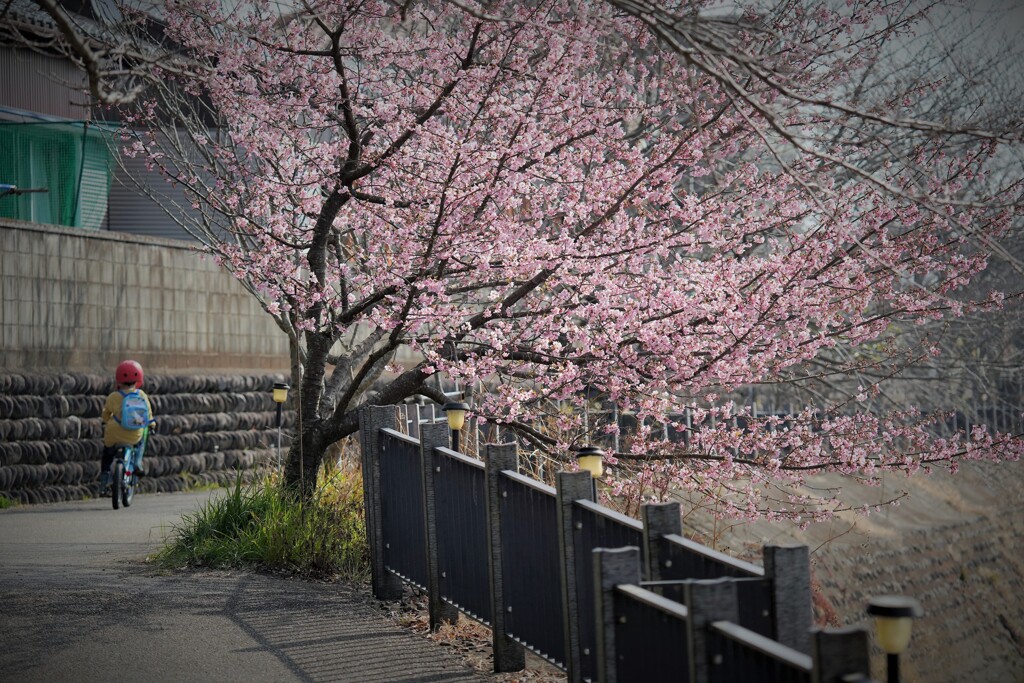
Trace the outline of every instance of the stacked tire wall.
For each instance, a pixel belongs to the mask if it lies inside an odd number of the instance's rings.
[[[233,482],[239,473],[248,480],[264,466],[276,462],[278,434],[272,388],[274,382],[287,380],[283,375],[254,375],[186,376],[146,376],[144,390],[149,394],[157,423],[144,457],[146,476],[139,481],[142,492],[172,492],[203,484],[220,484]],[[0,495],[25,504],[48,503],[98,496],[103,431],[100,417],[106,397],[113,389],[111,377],[82,374],[0,374]],[[287,449],[295,413],[285,410],[282,417],[282,447]]]

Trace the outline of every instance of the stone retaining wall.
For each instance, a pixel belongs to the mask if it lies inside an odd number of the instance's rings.
[[[150,396],[157,423],[144,459],[147,475],[141,481],[141,491],[177,491],[198,483],[223,483],[233,480],[239,471],[249,476],[277,457],[276,405],[272,398],[272,383],[285,379],[283,375],[217,376],[167,376],[147,376],[144,388]],[[98,493],[102,439],[101,411],[107,394],[112,390],[110,377],[79,374],[8,374],[0,374],[0,495],[24,503],[43,503],[91,497]],[[282,419],[284,444],[294,423],[294,413],[286,410]]]

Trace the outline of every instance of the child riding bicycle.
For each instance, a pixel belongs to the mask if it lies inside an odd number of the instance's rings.
[[[111,482],[110,467],[119,447],[142,445],[135,452],[134,472],[141,476],[143,472],[141,461],[145,445],[144,440],[150,427],[155,423],[149,398],[141,389],[143,381],[143,370],[140,364],[132,360],[126,360],[118,365],[115,372],[116,390],[107,396],[101,417],[104,428],[104,448],[101,462],[100,495],[108,495]]]

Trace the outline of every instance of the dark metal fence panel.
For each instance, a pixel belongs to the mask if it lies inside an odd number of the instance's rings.
[[[770,681],[774,683],[811,683],[813,665],[810,657],[737,625],[726,622],[716,622],[708,628],[707,640],[709,669],[708,683],[746,683],[750,681]]]
[[[584,680],[596,680],[598,672],[593,555],[594,548],[618,548],[628,546],[643,547],[643,527],[640,522],[610,510],[590,501],[581,500],[575,502],[572,509],[575,548],[580,651],[580,672]]]
[[[661,564],[661,579],[715,579],[724,577],[745,578],[751,577],[758,578],[764,577],[764,569],[756,565],[736,559],[674,534],[662,537],[664,542],[659,544],[659,555],[658,559]]]
[[[737,598],[739,613],[739,625],[751,630],[760,635],[770,638],[775,638],[772,615],[773,605],[772,580],[763,578],[737,579]]]
[[[380,461],[382,500],[382,525],[384,544],[384,563],[386,568],[409,582],[426,589],[427,578],[424,506],[419,442],[392,430],[383,430],[381,441],[382,451]]]
[[[771,579],[761,578],[736,578],[739,625],[765,637],[775,638],[772,615],[773,606],[772,585]],[[674,601],[685,604],[685,580],[642,582],[642,586]]]
[[[687,683],[689,676],[689,657],[687,643],[687,609],[646,590],[633,586],[618,586],[614,592],[616,673],[618,681],[643,681],[647,683]]]
[[[441,597],[477,620],[489,625],[492,619],[488,575],[486,500],[484,463],[446,449],[434,449],[431,458],[435,473],[434,480],[438,554]]]
[[[561,588],[560,552],[558,538],[558,513],[556,493],[554,489],[523,476],[506,471],[501,474],[499,490],[502,520],[502,568],[505,581],[506,629],[510,637],[545,659],[564,669],[566,660],[563,618],[564,600]]]
[[[767,637],[775,637],[772,617],[773,601],[771,580],[766,578],[762,567],[736,559],[676,535],[667,535],[659,545],[659,560],[662,579],[713,579],[728,577],[747,580],[737,582],[737,591],[740,625]],[[674,600],[682,600],[682,593],[666,588],[664,594]]]

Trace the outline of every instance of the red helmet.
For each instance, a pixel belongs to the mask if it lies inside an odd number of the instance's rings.
[[[117,367],[115,373],[116,381],[119,385],[126,384],[133,384],[138,388],[142,387],[143,379],[143,370],[140,364],[133,360],[127,360],[120,363]]]

